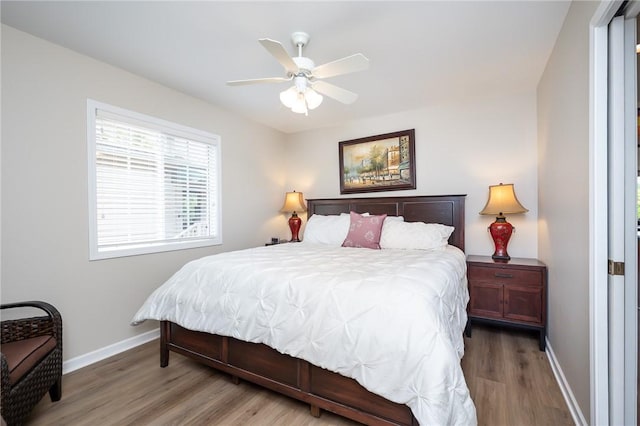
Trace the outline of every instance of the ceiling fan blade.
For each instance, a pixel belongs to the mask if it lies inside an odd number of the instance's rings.
[[[233,86],[246,85],[262,83],[279,83],[284,82],[291,81],[292,78],[277,77],[273,77],[269,78],[249,79],[239,80],[227,81],[226,85]]]
[[[259,39],[259,41],[265,49],[271,53],[285,69],[289,73],[294,74],[298,72],[298,67],[281,43],[277,41],[266,38],[264,39]]]
[[[365,56],[359,53],[340,59],[315,67],[312,71],[312,75],[317,78],[326,78],[349,73],[365,70],[369,68],[369,61]]]
[[[313,83],[312,87],[318,92],[334,99],[342,103],[346,104],[350,104],[356,101],[358,97],[357,94],[341,88],[332,84],[322,81],[317,81]]]

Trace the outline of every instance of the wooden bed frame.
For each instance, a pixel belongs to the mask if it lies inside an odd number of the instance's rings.
[[[418,425],[408,406],[389,401],[368,391],[354,380],[318,367],[303,360],[283,354],[263,344],[250,343],[227,337],[189,330],[169,321],[161,321],[160,362],[162,368],[168,366],[170,350],[232,375],[233,382],[238,383],[242,379],[310,404],[311,414],[318,417],[323,409],[365,424],[376,425]],[[314,214],[327,215],[354,212],[403,216],[406,221],[419,221],[445,224],[456,227],[448,242],[464,250],[464,195],[445,196],[382,197],[368,198],[308,199],[308,217]]]

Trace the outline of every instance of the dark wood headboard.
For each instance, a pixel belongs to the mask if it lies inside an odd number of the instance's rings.
[[[412,222],[420,221],[430,223],[438,223],[455,227],[454,231],[449,239],[449,243],[464,251],[465,231],[465,218],[464,205],[466,195],[445,195],[443,196],[378,197],[361,198],[311,199],[307,199],[308,217],[314,214],[333,215],[353,211],[358,213],[385,214],[393,216],[403,216],[405,221]]]

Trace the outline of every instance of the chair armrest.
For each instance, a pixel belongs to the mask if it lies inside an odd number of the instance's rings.
[[[29,307],[37,308],[42,310],[48,315],[44,316],[6,320],[1,322],[1,343],[5,343],[43,335],[53,335],[57,342],[60,349],[62,344],[62,319],[58,310],[52,305],[46,302],[38,301],[29,301],[25,302],[20,302],[4,304],[0,305],[0,310]]]

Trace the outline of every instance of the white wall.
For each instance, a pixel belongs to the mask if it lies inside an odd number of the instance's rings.
[[[3,25],[2,30],[2,178],[2,251],[1,292],[2,302],[36,299],[49,301],[61,311],[64,322],[64,356],[66,360],[114,343],[153,328],[157,324],[129,327],[129,321],[148,294],[187,261],[209,254],[263,244],[272,235],[287,237],[286,218],[277,212],[283,201],[285,138],[283,134],[233,115],[199,100]],[[222,141],[222,166],[223,246],[88,262],[87,158],[86,139],[86,98],[96,100],[218,134]]]
[[[589,202],[589,22],[600,2],[572,2],[564,24],[538,87],[538,126],[539,256],[549,267],[548,324],[548,339],[583,415],[589,416],[590,408],[589,326]]]
[[[416,164],[417,190],[384,192],[372,194],[382,196],[466,194],[466,252],[470,254],[491,255],[494,249],[493,242],[486,229],[495,217],[478,215],[487,201],[489,184],[514,183],[518,198],[530,212],[506,217],[517,228],[507,248],[511,257],[537,257],[537,193],[536,100],[533,88],[530,92],[453,102],[428,108],[352,122],[341,126],[289,135],[287,170],[287,188],[304,192],[306,198],[324,198],[340,196],[339,185],[338,142],[342,141],[413,128],[416,134]]]

